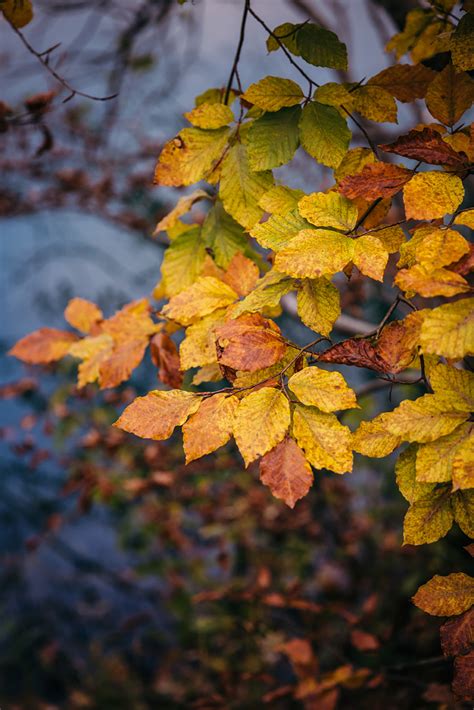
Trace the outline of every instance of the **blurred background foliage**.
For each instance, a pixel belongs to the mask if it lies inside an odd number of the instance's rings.
[[[407,506],[395,487],[392,458],[370,463],[360,456],[354,476],[317,475],[312,492],[291,511],[270,495],[252,466],[246,471],[232,447],[185,467],[178,436],[168,444],[146,443],[109,427],[123,406],[157,382],[152,363],[142,364],[129,387],[99,394],[93,386],[78,392],[72,365],[30,372],[5,357],[0,365],[3,474],[0,481],[1,537],[0,705],[8,710],[192,708],[405,708],[459,707],[449,692],[450,662],[440,655],[438,621],[413,607],[409,597],[432,575],[466,570],[470,560],[461,549],[468,541],[457,528],[438,544],[417,548],[401,545],[401,522]],[[68,93],[53,82],[2,22],[0,29],[1,82],[0,95],[0,219],[5,326],[1,344],[4,353],[19,335],[41,325],[57,325],[68,299],[75,294],[97,300],[107,313],[150,288],[158,278],[162,246],[148,236],[175,197],[173,191],[151,189],[152,170],[161,143],[181,127],[181,115],[200,91],[226,82],[241,5],[239,1],[203,0],[182,5],[170,0],[36,1],[36,19],[24,32],[35,47],[44,50],[62,42],[46,56],[74,86],[96,95],[120,94],[116,101],[98,102],[77,96],[62,104]],[[270,25],[309,18],[336,30],[351,49],[353,81],[386,66],[382,47],[417,1],[253,0]],[[355,279],[343,286],[344,311],[359,319],[379,321],[391,300],[377,284],[362,298],[361,283]],[[265,55],[264,36],[254,27],[242,63],[242,81],[249,82],[266,73],[290,73]],[[294,186],[325,185],[325,170],[297,158],[287,170]],[[398,391],[378,390],[365,379],[362,418],[397,401]],[[393,128],[376,125],[375,142],[389,142]],[[288,313],[285,328],[295,340],[306,341]],[[400,122],[414,124],[418,118],[401,113]]]

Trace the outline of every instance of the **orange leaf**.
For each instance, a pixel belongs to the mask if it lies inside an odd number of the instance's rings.
[[[188,417],[197,410],[201,402],[201,398],[191,393],[180,390],[161,391],[155,390],[142,397],[136,398],[124,411],[114,426],[141,437],[157,440],[163,440],[170,437],[175,427],[184,424]]]
[[[234,418],[239,402],[237,398],[224,394],[217,394],[203,400],[199,408],[183,426],[183,442],[186,459],[186,464],[216,450],[227,443],[232,433]]]
[[[354,647],[360,651],[373,651],[377,650],[381,646],[378,640],[373,634],[356,629],[351,632],[351,642]]]
[[[237,370],[252,372],[268,367],[281,360],[286,351],[287,347],[282,339],[279,328],[273,322],[256,313],[254,314],[247,314],[226,323],[216,329],[216,344],[219,364]]]
[[[90,301],[82,298],[72,298],[69,302],[65,310],[64,315],[66,321],[76,329],[89,334],[103,317],[103,313],[97,305]]]
[[[52,328],[42,328],[24,337],[15,344],[8,353],[16,357],[24,362],[32,364],[43,364],[59,360],[67,354],[70,347],[74,342],[78,340],[78,336],[73,333]]]
[[[474,603],[474,578],[462,573],[454,573],[444,577],[436,575],[425,584],[420,587],[412,599],[416,606],[417,606],[427,613],[437,616],[450,616],[460,614],[470,608]]]
[[[259,270],[257,265],[250,259],[244,256],[241,252],[237,252],[230,262],[223,279],[239,296],[245,296],[253,290],[259,278]]]
[[[431,164],[444,165],[448,165],[458,167],[462,167],[467,161],[466,157],[456,151],[447,143],[443,139],[439,133],[431,128],[425,128],[421,131],[413,130],[397,139],[394,143],[382,145],[379,147],[386,152],[395,154],[419,161]]]
[[[99,378],[101,388],[106,388],[115,387],[129,378],[132,372],[141,363],[149,340],[143,339],[130,340],[120,343],[114,348],[109,356],[101,361],[99,368]]]
[[[382,197],[390,197],[399,192],[402,188],[411,178],[413,174],[410,170],[401,166],[384,163],[367,164],[360,173],[343,178],[339,185],[339,190],[342,194],[351,199],[361,197],[367,200],[372,200]]]
[[[161,382],[168,385],[172,388],[179,389],[183,381],[183,376],[180,367],[180,360],[178,351],[174,342],[167,333],[162,332],[154,335],[150,342],[150,349],[152,361],[158,369],[158,377]]]
[[[268,486],[275,497],[283,500],[290,508],[294,507],[296,501],[306,496],[313,482],[313,474],[310,466],[301,450],[293,439],[287,437],[260,460],[260,478],[263,483]]]

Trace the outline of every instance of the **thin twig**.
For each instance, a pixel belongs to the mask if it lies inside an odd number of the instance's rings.
[[[245,36],[245,30],[248,14],[250,10],[250,0],[245,0],[244,9],[242,17],[239,40],[232,67],[226,89],[224,99],[224,104],[227,105],[232,88],[233,81],[237,71],[241,52]]]
[[[5,18],[13,31],[17,34],[20,39],[29,52],[34,56],[57,82],[70,92],[68,96],[62,101],[64,103],[70,100],[76,95],[95,101],[107,101],[115,98],[118,94],[102,97],[92,95],[74,88],[71,84],[53,69],[48,62],[48,53],[44,59],[45,52],[38,52],[29,42],[21,31],[16,27],[6,18]],[[51,49],[46,51],[48,52],[52,50]]]

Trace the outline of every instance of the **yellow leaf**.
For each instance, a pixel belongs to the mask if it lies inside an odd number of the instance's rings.
[[[405,516],[403,531],[404,535],[403,544],[417,545],[435,542],[446,535],[452,527],[453,521],[453,513],[449,493],[449,491],[436,489],[415,501],[409,508]]]
[[[423,443],[433,441],[452,432],[457,426],[468,418],[469,414],[453,411],[446,411],[446,404],[435,395],[427,394],[415,400],[404,400],[398,407],[388,414],[386,421],[387,430],[394,435],[400,436],[406,441]]]
[[[73,333],[51,328],[42,328],[26,336],[21,339],[10,349],[9,354],[27,363],[34,364],[46,364],[60,359],[67,354],[72,344],[78,340],[78,336]]]
[[[362,421],[353,436],[353,449],[358,453],[375,458],[381,458],[387,456],[402,443],[402,437],[391,433],[387,428],[387,420],[391,413],[383,413],[369,421]]]
[[[474,230],[474,209],[468,209],[464,210],[455,216],[453,223],[457,225],[464,225]]]
[[[196,127],[204,129],[217,129],[227,125],[234,120],[234,116],[230,107],[222,103],[206,103],[204,102],[191,111],[184,114],[185,118]]]
[[[315,279],[304,279],[297,295],[297,306],[298,314],[304,324],[313,330],[320,333],[325,336],[329,336],[334,324],[341,312],[339,290],[328,279],[323,277]]]
[[[409,503],[413,503],[418,500],[431,494],[435,487],[435,484],[421,483],[416,480],[416,462],[418,446],[411,444],[405,451],[401,453],[395,465],[396,481],[399,488],[400,492]]]
[[[460,445],[469,437],[472,427],[468,422],[458,427],[451,433],[432,442],[423,444],[419,446],[416,460],[416,478],[418,482],[435,483],[441,483],[451,481],[453,470],[453,462],[457,454]]]
[[[19,29],[27,25],[33,18],[33,8],[30,0],[4,0],[1,5],[0,9],[3,13],[5,17],[14,27]]]
[[[394,253],[398,251],[405,240],[405,236],[403,231],[400,226],[390,226],[379,228],[371,232],[371,236],[376,237],[382,244],[385,250],[389,253]]]
[[[284,437],[290,424],[290,407],[287,399],[279,390],[269,387],[265,387],[248,395],[240,402],[237,412],[234,425],[234,436],[246,466],[260,456],[265,454],[276,446]]]
[[[100,369],[103,363],[111,356],[114,346],[114,342],[112,337],[105,333],[95,336],[87,337],[73,344],[69,350],[69,354],[82,360],[78,370],[78,386],[81,388],[88,384],[100,379]]]
[[[453,213],[460,205],[464,197],[464,189],[462,181],[458,176],[438,171],[430,171],[422,173],[415,174],[403,189],[405,211],[407,219],[435,219]]]
[[[247,149],[242,143],[236,143],[229,151],[223,161],[222,165],[220,189],[220,197],[227,212],[233,217],[246,229],[251,229],[262,217],[263,211],[258,204],[260,198],[273,185],[273,178],[270,171],[252,172],[249,165]]]
[[[81,298],[72,298],[65,309],[64,316],[67,322],[75,328],[83,332],[88,333],[103,319],[103,314],[100,308],[92,302]]]
[[[193,284],[177,295],[170,299],[169,303],[162,309],[162,315],[171,320],[174,320],[184,325],[190,325],[193,321],[209,314],[218,309],[231,304],[237,299],[237,295],[235,291],[226,284],[219,280],[213,277],[199,277]]]
[[[469,354],[474,354],[474,299],[463,299],[452,303],[445,304],[427,312],[424,317],[421,331],[420,342],[424,353],[441,355],[453,359],[460,359]]]
[[[354,249],[353,262],[358,269],[364,274],[369,277],[379,281],[383,281],[385,269],[387,264],[389,255],[384,246],[375,234],[373,235],[364,235],[354,240]]]
[[[313,97],[315,101],[338,108],[342,105],[349,111],[353,110],[354,99],[354,95],[343,85],[336,82],[329,82],[316,88]]]
[[[155,287],[154,296],[158,301],[165,296],[174,296],[193,284],[201,273],[204,266],[206,255],[204,239],[198,226],[186,231],[175,238],[165,252],[161,266],[162,281]]]
[[[432,116],[447,126],[454,126],[461,118],[465,111],[469,109],[474,101],[474,82],[466,72],[457,72],[456,68],[449,62],[444,69],[437,76],[430,85],[426,94],[426,105]]]
[[[314,367],[308,367],[292,375],[288,382],[288,386],[303,404],[317,407],[324,412],[330,412],[358,407],[355,394],[348,386],[343,376],[338,372],[330,372]]]
[[[180,217],[188,212],[197,201],[204,199],[210,199],[210,195],[206,192],[204,190],[198,189],[187,195],[185,195],[179,199],[173,210],[159,221],[152,235],[156,235],[161,231],[167,231],[176,225]]]
[[[181,369],[186,370],[193,367],[209,365],[217,362],[216,343],[215,328],[223,322],[226,314],[227,309],[218,309],[189,326],[186,330],[186,336],[180,345],[179,350]]]
[[[275,269],[294,277],[304,277],[313,278],[332,275],[342,270],[353,258],[355,241],[348,237],[333,231],[307,229],[299,232],[282,251],[278,252],[275,259]]]
[[[214,130],[204,130],[197,128],[185,128],[177,136],[166,144],[161,153],[155,171],[154,182],[159,185],[174,186],[190,185],[209,176],[213,168],[224,152],[230,132],[230,128],[222,128]]]
[[[426,298],[438,296],[450,297],[462,293],[466,293],[471,290],[468,284],[464,278],[458,274],[445,268],[435,268],[430,265],[416,264],[410,268],[401,270],[397,275],[394,282],[400,289],[408,294],[417,294]]]
[[[452,495],[451,499],[455,521],[464,533],[470,538],[474,538],[474,490],[459,490]]]
[[[275,185],[262,195],[259,201],[259,206],[268,213],[273,213],[280,216],[284,216],[289,212],[297,209],[299,200],[304,196],[303,191],[294,189],[281,185]]]
[[[198,409],[202,400],[199,396],[180,390],[161,391],[155,390],[142,397],[136,398],[124,411],[114,426],[141,437],[157,440],[164,440],[169,438],[176,426],[184,424],[188,417]]]
[[[348,427],[342,425],[334,414],[324,413],[314,407],[295,405],[293,417],[293,433],[299,445],[304,451],[309,462],[317,468],[325,468],[340,474],[352,471],[352,458],[351,433]]]
[[[354,109],[366,118],[373,121],[380,122],[393,122],[397,123],[397,107],[393,96],[384,89],[380,87],[371,85],[359,86],[354,92]]]
[[[268,76],[258,82],[251,85],[241,97],[241,99],[253,104],[266,111],[276,111],[283,107],[290,107],[300,103],[304,97],[304,93],[298,84],[294,80],[270,76]]]
[[[400,248],[400,259],[397,267],[412,266],[417,262],[432,267],[442,267],[457,261],[465,254],[469,252],[469,245],[466,239],[456,231],[452,229],[440,228],[434,225],[425,225],[415,230],[411,239]]]
[[[268,486],[275,497],[284,501],[290,508],[294,508],[296,501],[306,496],[313,482],[313,474],[310,466],[306,460],[304,455],[293,439],[287,437],[260,460],[260,478],[263,483]]]
[[[228,442],[233,431],[234,419],[239,402],[236,397],[220,394],[216,394],[203,400],[196,412],[192,414],[183,426],[183,445],[187,463],[214,451]]]
[[[351,231],[354,227],[357,221],[358,212],[356,207],[349,200],[338,193],[332,192],[327,193],[315,193],[302,197],[298,204],[300,214],[304,217],[312,224],[317,226],[333,228],[344,231]]]
[[[470,412],[474,411],[474,374],[466,370],[458,369],[452,366],[441,363],[438,363],[429,369],[429,377],[430,383],[437,397],[442,398],[447,407],[451,408],[457,411]]]
[[[461,443],[454,457],[452,468],[453,490],[474,488],[474,432],[472,424],[469,433],[465,440]]]
[[[253,290],[241,301],[237,305],[232,313],[232,318],[236,318],[243,313],[247,312],[252,313],[260,311],[266,308],[277,307],[282,297],[296,287],[294,280],[287,276],[271,270],[260,279]]]
[[[460,614],[470,608],[474,603],[474,578],[462,573],[454,573],[444,577],[436,575],[430,580],[419,588],[413,598],[414,604],[429,614],[437,616],[451,616]]]
[[[309,227],[309,223],[299,214],[298,210],[294,209],[284,215],[273,214],[266,222],[256,224],[250,232],[251,236],[262,246],[274,251],[278,251],[285,247],[303,228]]]

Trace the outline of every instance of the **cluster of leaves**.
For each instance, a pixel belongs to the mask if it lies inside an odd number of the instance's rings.
[[[311,489],[314,468],[342,474],[352,471],[354,451],[376,458],[386,456],[403,443],[410,443],[396,464],[398,486],[410,504],[404,523],[404,542],[417,545],[443,538],[455,521],[466,534],[472,535],[474,436],[470,417],[474,407],[474,375],[463,367],[465,357],[474,354],[474,302],[468,276],[474,266],[473,249],[462,229],[474,227],[474,209],[462,209],[466,184],[474,165],[474,127],[460,122],[474,102],[474,82],[468,72],[474,68],[474,16],[469,1],[459,22],[453,15],[450,0],[408,13],[405,27],[387,46],[400,58],[409,52],[414,64],[393,64],[365,82],[317,84],[297,62],[345,70],[348,51],[334,33],[310,23],[282,25],[269,32],[268,51],[282,50],[309,85],[306,92],[292,79],[269,76],[241,91],[232,90],[236,62],[227,89],[210,89],[196,98],[196,106],[184,116],[192,124],[163,147],[155,172],[155,183],[175,188],[205,181],[209,185],[184,196],[156,228],[167,232],[170,241],[154,297],[167,302],[151,318],[148,300],[131,304],[106,321],[94,304],[75,298],[66,311],[67,321],[87,334],[83,337],[46,328],[23,338],[11,353],[30,363],[52,362],[70,354],[81,359],[79,385],[98,380],[102,387],[114,386],[127,379],[141,359],[149,341],[166,389],[155,390],[129,404],[115,425],[144,438],[165,440],[181,425],[187,463],[223,446],[233,436],[246,465],[260,459],[261,480],[291,507]],[[396,252],[395,302],[373,335],[352,338],[319,351],[313,349],[328,338],[340,313],[339,291],[331,279],[341,272],[349,279],[354,272],[383,283]],[[363,423],[353,434],[335,413],[358,406],[356,395],[340,373],[320,368],[320,362],[369,368],[388,379],[410,368],[418,369],[427,393]],[[350,121],[397,122],[397,102],[410,103],[422,99],[434,121],[420,124],[388,145],[375,146],[366,131],[369,147],[351,147]],[[307,194],[276,182],[272,170],[290,162],[299,146],[317,162],[333,170],[334,183],[328,190]],[[285,338],[275,320],[281,311],[280,299],[295,292],[299,318],[319,336],[302,348]],[[211,203],[203,223],[185,223],[181,218],[203,199]],[[386,323],[400,301],[413,309],[405,319]],[[199,392],[199,385],[227,379],[228,386]],[[392,206],[400,201],[404,218],[394,222]],[[411,166],[387,161],[393,155],[416,162]],[[440,55],[442,67],[436,71],[425,64]],[[170,334],[185,331],[178,351]],[[264,24],[246,1],[244,21],[249,13]],[[188,387],[182,390],[182,372],[189,371]]]

